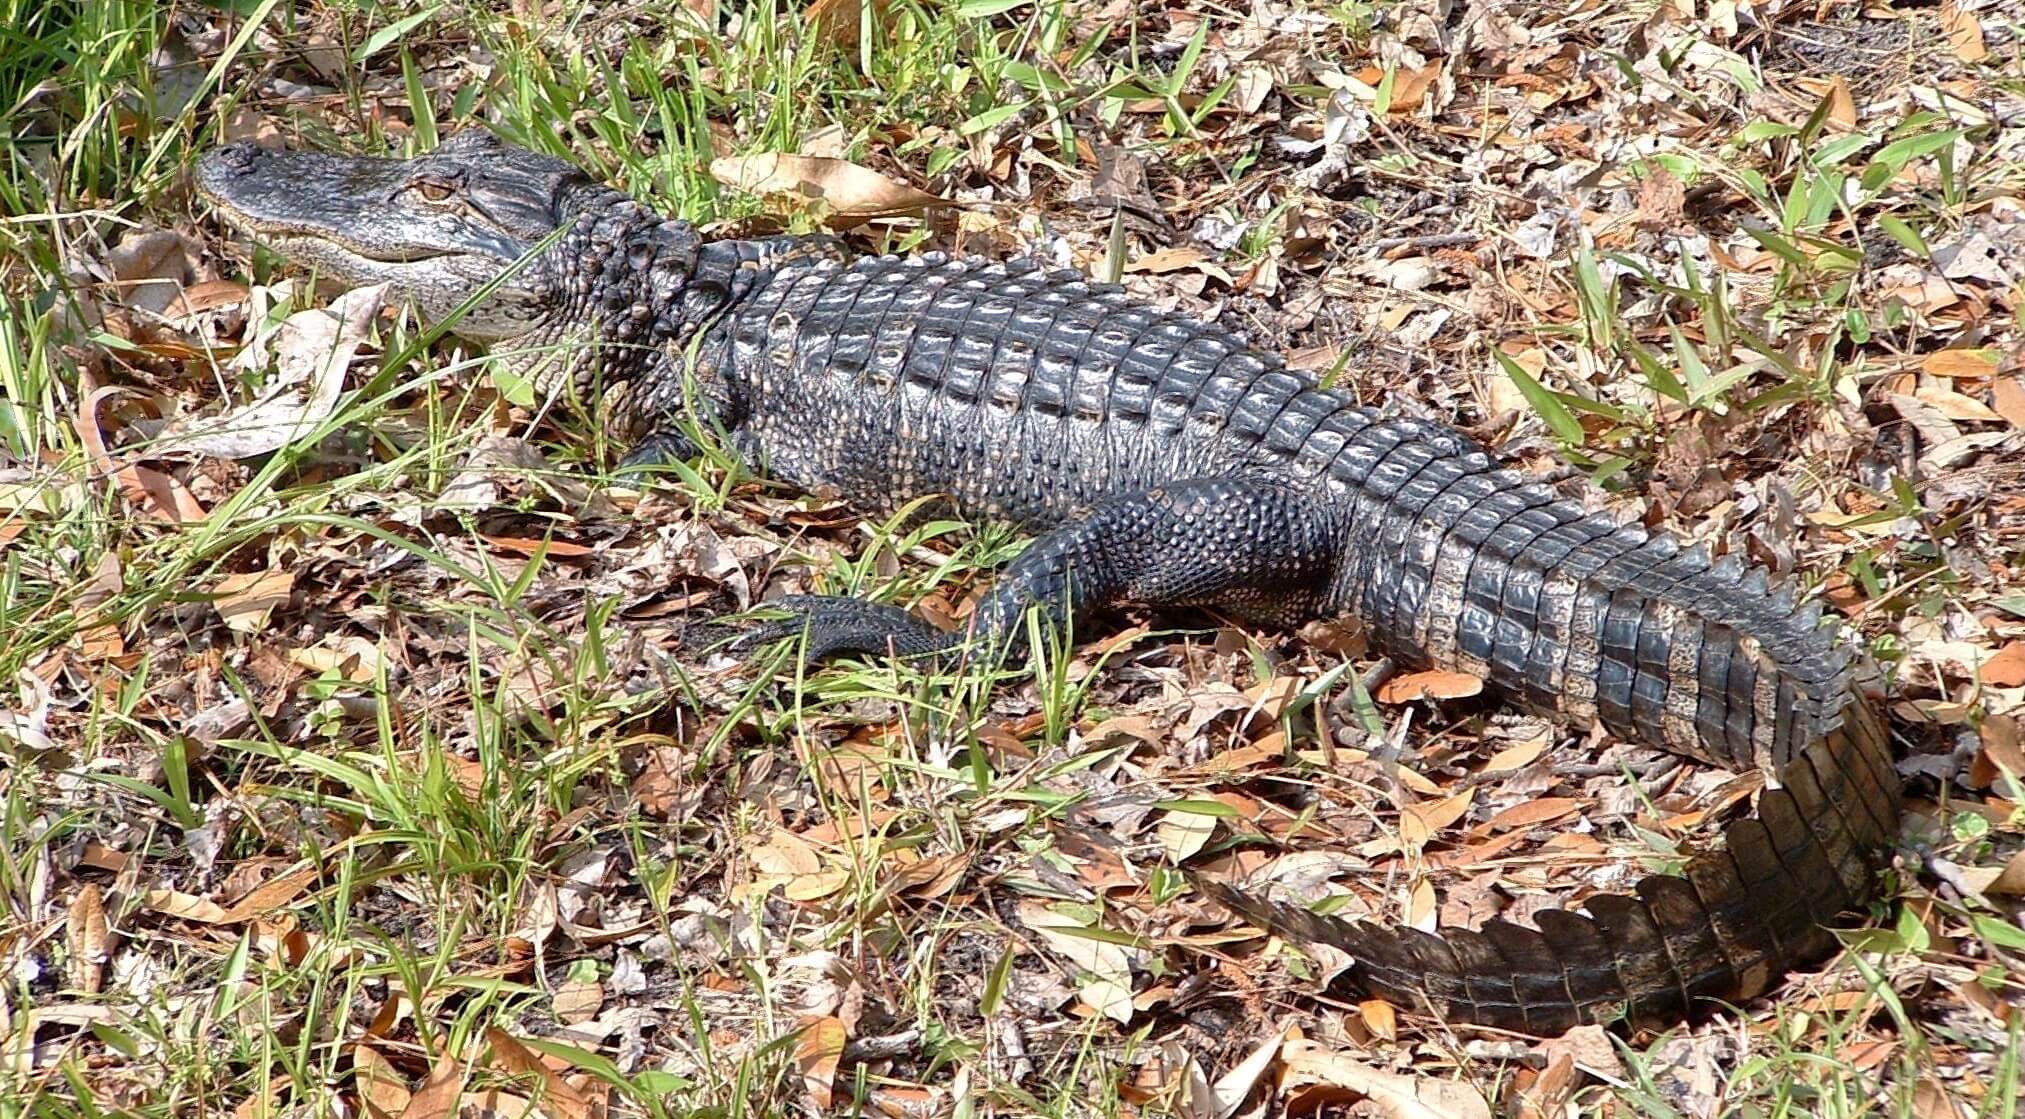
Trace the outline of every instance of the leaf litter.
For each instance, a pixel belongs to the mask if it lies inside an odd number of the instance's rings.
[[[1624,1063],[1595,1030],[1537,1042],[1450,1032],[1379,1001],[1343,1003],[1321,985],[1350,961],[1258,935],[1171,886],[1180,862],[1356,916],[1416,925],[1524,918],[1675,862],[1756,791],[1748,780],[1671,764],[1655,751],[1503,714],[1473,679],[1408,671],[1367,686],[1360,643],[1127,615],[1120,635],[1082,645],[1065,670],[1088,697],[1059,725],[1031,680],[939,725],[893,688],[821,693],[786,729],[744,664],[686,658],[685,622],[800,587],[864,543],[856,518],[743,483],[706,502],[585,482],[570,443],[509,401],[417,384],[376,425],[415,432],[448,404],[488,418],[461,458],[373,475],[388,449],[298,445],[371,370],[353,357],[383,323],[371,290],[278,321],[179,227],[144,230],[82,260],[86,328],[120,341],[81,361],[75,415],[94,485],[113,480],[129,545],[195,531],[272,452],[294,447],[330,497],[346,524],[299,522],[238,543],[200,583],[209,613],[124,605],[142,553],[106,549],[77,598],[73,634],[22,666],[0,733],[31,752],[97,750],[79,763],[169,787],[203,776],[213,837],[180,853],[122,820],[98,829],[99,859],[39,857],[66,933],[18,951],[16,975],[62,958],[69,998],[42,979],[21,1059],[42,1068],[104,1016],[75,993],[133,1006],[171,961],[157,944],[245,926],[287,967],[307,967],[316,933],[296,921],[328,885],[326,864],[295,865],[298,840],[334,848],[379,824],[352,809],[290,819],[285,789],[363,789],[444,774],[448,813],[525,779],[498,766],[579,780],[579,795],[520,820],[528,865],[500,943],[462,942],[421,899],[440,888],[482,906],[473,882],[399,870],[366,888],[362,911],[444,943],[463,979],[534,983],[547,1006],[442,1048],[446,993],[383,991],[348,1023],[349,1098],[385,1114],[453,1115],[464,1097],[501,1113],[602,1114],[611,1087],[544,1036],[695,1086],[788,1036],[775,1103],[831,1111],[863,1092],[881,1114],[944,1114],[969,1092],[1002,1102],[1063,1076],[1107,1077],[1134,1106],[1221,1118],[1355,1103],[1391,1116],[1607,1110]],[[1123,94],[1061,141],[1040,98],[1003,115],[824,133],[792,154],[756,147],[753,119],[714,119],[712,177],[778,216],[950,248],[1027,252],[1117,275],[1143,298],[1239,327],[1376,403],[1453,421],[1544,476],[1569,456],[1608,483],[1595,502],[1820,580],[1823,596],[1884,654],[1924,856],[1899,867],[1908,909],[1870,963],[1923,1030],[1928,1072],[1889,1059],[1906,1041],[1876,998],[1849,967],[1797,978],[1781,1000],[1816,1009],[1794,1020],[1767,1003],[1651,1042],[1645,1072],[1682,1111],[1703,1112],[1732,1090],[1742,1048],[1771,1033],[1826,1046],[1939,1110],[1990,1081],[2020,998],[2025,600],[2025,350],[2016,332],[2025,105],[1999,78],[2017,33],[1987,9],[1730,5],[1524,9],[1482,4],[1318,13],[1264,2],[1241,14],[1159,8],[1133,17],[1160,57],[1196,59],[1171,89]],[[336,80],[396,88],[392,51],[350,75],[330,47],[278,65],[269,87],[286,108],[232,124],[255,136],[298,114],[351,136],[356,124],[313,95]],[[78,475],[20,462],[0,547],[54,572],[62,557],[22,544],[77,506]],[[132,718],[199,747],[178,774],[131,732],[87,732],[94,702],[144,655],[158,665]],[[1095,92],[1126,57],[1125,6],[1071,3],[1097,48],[1059,78]],[[897,546],[879,575],[921,582],[920,555],[978,562],[974,535]],[[418,59],[437,94],[485,74],[478,58],[432,41]],[[53,803],[95,804],[107,785],[37,776]],[[1977,203],[1929,212],[1970,167],[1992,179]],[[478,706],[496,704],[524,739],[502,759]],[[953,1063],[923,1046],[923,1023],[976,1049]],[[935,589],[958,617],[988,573]],[[254,716],[279,751],[234,747]]]

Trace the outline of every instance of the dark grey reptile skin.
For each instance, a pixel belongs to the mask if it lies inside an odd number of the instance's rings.
[[[1198,877],[1199,888],[1265,928],[1346,948],[1357,961],[1345,982],[1454,1019],[1541,1033],[1614,1017],[1657,1022],[1759,994],[1835,947],[1825,926],[1870,898],[1878,855],[1896,833],[1901,793],[1883,727],[1848,685],[1848,656],[1814,609],[1758,571],[1582,510],[1440,424],[1378,416],[1217,327],[1154,311],[1071,273],[936,256],[845,261],[833,240],[703,242],[565,163],[469,130],[415,160],[374,160],[227,146],[201,160],[195,181],[230,220],[353,282],[389,281],[432,314],[474,296],[478,281],[506,273],[498,295],[478,297],[468,331],[501,349],[547,350],[567,376],[545,382],[601,392],[622,431],[647,434],[640,457],[695,452],[674,418],[693,403],[763,472],[877,510],[938,493],[974,516],[1005,519],[1039,533],[957,634],[943,634],[896,607],[806,596],[782,603],[794,616],[759,635],[807,631],[812,655],[850,650],[942,655],[974,641],[1000,651],[1016,648],[1029,609],[1058,622],[1114,601],[1218,606],[1269,624],[1344,613],[1364,619],[1380,646],[1404,662],[1479,674],[1518,705],[1736,769],[1764,771],[1777,787],[1680,876],[1647,876],[1630,896],[1596,895],[1527,929],[1500,921],[1438,935],[1329,918]]]

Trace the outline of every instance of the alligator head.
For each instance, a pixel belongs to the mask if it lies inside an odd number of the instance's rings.
[[[468,128],[414,159],[398,159],[265,149],[248,142],[226,144],[200,158],[194,172],[195,187],[230,222],[295,261],[350,284],[390,283],[393,294],[467,338],[482,342],[548,393],[566,385],[587,396],[655,371],[725,297],[717,285],[692,282],[702,241],[687,222],[663,219],[623,193],[600,184],[572,163],[509,145],[482,128]]]

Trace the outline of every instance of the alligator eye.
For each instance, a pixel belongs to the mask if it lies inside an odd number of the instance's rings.
[[[455,187],[439,181],[426,179],[414,182],[413,187],[424,199],[434,202],[448,201],[455,193]]]

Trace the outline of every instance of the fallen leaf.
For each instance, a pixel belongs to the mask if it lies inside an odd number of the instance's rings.
[[[1190,858],[1200,851],[1214,834],[1217,822],[1215,817],[1207,814],[1177,810],[1164,812],[1156,826],[1156,835],[1168,857],[1178,864]]]
[[[274,608],[286,604],[294,585],[294,573],[285,567],[229,574],[212,586],[211,591],[214,606],[229,629],[244,634],[256,634],[266,629]]]
[[[1409,851],[1420,851],[1433,836],[1457,821],[1466,813],[1474,798],[1474,789],[1465,790],[1437,802],[1402,805],[1399,826],[1402,842]]]
[[[442,1056],[437,1061],[430,1074],[419,1090],[414,1093],[400,1114],[398,1119],[449,1119],[456,1114],[467,1075],[465,1062],[453,1056]]]
[[[1357,1008],[1359,1016],[1365,1027],[1375,1036],[1388,1041],[1396,1040],[1397,1034],[1397,1011],[1392,1004],[1381,999],[1369,999],[1359,1003]]]
[[[1464,673],[1431,670],[1400,675],[1389,680],[1379,688],[1378,700],[1393,705],[1423,698],[1438,699],[1463,698],[1480,694],[1485,682],[1479,677]]]
[[[2016,376],[1997,379],[1992,385],[1993,409],[2016,429],[2025,430],[2025,381]]]
[[[1017,907],[1022,920],[1042,938],[1052,950],[1074,963],[1079,970],[1076,980],[1078,998],[1093,1010],[1123,1024],[1129,1022],[1133,1013],[1131,952],[1123,945],[1090,935],[1088,928],[1074,917],[1056,912],[1036,902],[1023,902]]]
[[[1853,129],[1858,121],[1857,112],[1851,91],[1846,78],[1838,73],[1829,79],[1826,97],[1828,104],[1828,119],[1846,129]]]
[[[1275,1058],[1286,1036],[1287,1030],[1284,1028],[1257,1046],[1240,1062],[1214,1084],[1211,1089],[1214,1106],[1214,1119],[1230,1119],[1243,1104]]]
[[[592,547],[568,541],[551,538],[530,538],[479,534],[481,539],[501,550],[525,556],[544,554],[549,556],[571,558],[589,555],[595,551]]]
[[[362,1102],[382,1115],[391,1116],[401,1114],[409,1105],[413,1097],[404,1080],[386,1057],[368,1045],[358,1044],[352,1048],[354,1089]]]
[[[222,924],[225,913],[224,908],[207,899],[178,891],[163,889],[155,889],[147,892],[142,900],[148,909],[174,917],[209,924]]]
[[[228,924],[240,923],[276,910],[292,902],[320,877],[322,872],[320,864],[311,862],[268,880],[245,895],[219,914],[217,923]]]
[[[1364,1097],[1393,1119],[1490,1119],[1492,1111],[1481,1093],[1461,1081],[1435,1078],[1420,1078],[1383,1071],[1306,1039],[1289,1039],[1280,1050],[1287,1083],[1300,1081],[1338,1085]]]
[[[1571,798],[1535,797],[1520,802],[1494,815],[1483,825],[1492,831],[1532,827],[1552,821],[1574,812],[1579,808],[1580,802]]]
[[[1976,422],[2002,422],[2003,417],[1988,406],[1968,395],[1938,386],[1921,388],[1916,394],[1916,398],[1935,407],[1944,415],[1953,420]]]
[[[1999,875],[1984,888],[1984,893],[1997,895],[2016,896],[2025,895],[2025,850],[2011,856]]]
[[[1989,54],[1980,20],[1973,11],[1964,9],[1958,0],[1943,0],[1941,7],[1941,21],[1951,49],[1960,61],[1974,63],[1986,59]]]
[[[233,360],[236,366],[264,367],[271,352],[276,370],[261,394],[245,405],[210,416],[187,418],[166,426],[149,449],[150,455],[195,454],[234,460],[268,453],[305,437],[332,414],[353,356],[369,335],[391,285],[384,283],[349,291],[325,308],[314,308],[291,315],[260,345],[251,345]]]
[[[1923,371],[1934,376],[1952,378],[1983,378],[1993,376],[2002,357],[1996,349],[1949,348],[1936,351],[1923,359],[1920,366]]]
[[[950,204],[948,200],[893,180],[877,172],[844,160],[776,152],[712,160],[709,172],[717,181],[755,195],[786,194],[826,203],[831,214],[849,218],[870,218],[915,213],[933,206]]]
[[[804,1020],[795,1048],[795,1061],[801,1075],[804,1088],[817,1111],[828,1111],[833,1103],[834,1080],[847,1040],[845,1024],[836,1016],[823,1016]]]
[[[2013,641],[1995,655],[1983,662],[1980,668],[1980,677],[1985,684],[2000,687],[2017,687],[2025,684],[2025,641]]]
[[[512,1074],[537,1078],[542,1086],[541,1102],[545,1111],[554,1119],[590,1119],[591,1104],[584,1094],[568,1083],[523,1043],[497,1027],[488,1027],[486,1033],[495,1066]]]
[[[1485,765],[1484,772],[1493,774],[1518,771],[1531,764],[1540,757],[1553,742],[1552,734],[1542,734],[1536,738],[1501,750],[1492,756]]]
[[[87,883],[71,902],[66,920],[66,938],[70,956],[70,979],[72,987],[87,994],[95,994],[100,990],[104,966],[109,956],[111,935],[103,904],[103,889],[96,883]]]
[[[104,386],[86,391],[73,424],[95,473],[113,477],[127,501],[145,516],[174,523],[194,524],[205,519],[207,511],[182,483],[167,475],[134,463],[119,464],[112,458],[97,418],[102,400],[127,391],[119,386]]]

